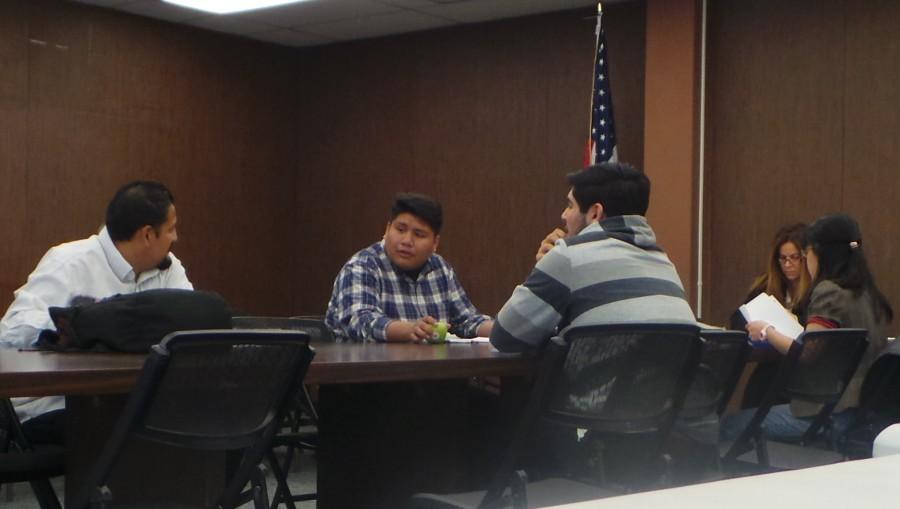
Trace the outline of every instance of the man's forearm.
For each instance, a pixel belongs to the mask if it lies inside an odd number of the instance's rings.
[[[385,331],[385,338],[387,342],[395,342],[412,341],[412,335],[415,323],[401,320],[394,320],[389,323]]]
[[[494,322],[493,320],[486,320],[479,325],[476,331],[476,337],[490,337],[493,328]]]

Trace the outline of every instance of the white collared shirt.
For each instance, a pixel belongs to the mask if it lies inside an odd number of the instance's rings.
[[[81,296],[97,300],[119,294],[129,294],[145,290],[166,288],[177,289],[193,289],[181,262],[170,252],[171,266],[163,271],[156,269],[142,272],[136,280],[134,270],[118,250],[104,227],[98,234],[85,239],[61,244],[50,249],[40,261],[23,286],[15,291],[15,299],[0,322],[0,347],[19,348],[31,346],[43,329],[55,329],[48,311],[49,307],[62,307],[69,306],[73,298]],[[63,406],[61,397],[46,398],[16,398],[16,408],[22,418],[28,418]]]

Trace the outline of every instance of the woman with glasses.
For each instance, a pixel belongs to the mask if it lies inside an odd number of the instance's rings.
[[[893,318],[892,307],[877,286],[871,273],[863,249],[863,242],[858,224],[851,216],[844,214],[833,214],[824,216],[808,227],[804,244],[807,270],[813,282],[806,310],[806,330],[821,330],[831,328],[861,328],[869,330],[869,346],[832,416],[833,430],[838,437],[846,428],[858,404],[861,385],[867,371],[885,345],[887,327]],[[790,404],[773,406],[763,423],[764,435],[774,438],[798,438],[807,429],[820,406],[814,403],[793,400]],[[764,321],[754,321],[746,325],[751,341],[766,341],[782,354],[787,352],[793,340]],[[744,427],[739,425],[744,410],[723,424],[723,435],[736,434]]]
[[[802,319],[802,311],[810,284],[810,279],[801,248],[806,225],[799,223],[782,227],[776,234],[769,253],[767,270],[754,281],[749,294],[745,302],[749,301],[761,293],[766,293],[772,295],[787,309]]]
[[[766,271],[755,279],[744,302],[748,302],[763,292],[771,295],[803,323],[805,319],[803,312],[810,285],[810,280],[802,250],[806,225],[802,223],[795,223],[784,226],[777,231],[768,252]],[[775,377],[778,367],[776,363],[750,363],[746,369],[740,381],[733,400],[729,405],[730,409],[755,407],[759,405],[766,390]],[[740,311],[736,309],[730,320],[730,329],[735,330],[743,330],[747,323]],[[759,348],[766,348],[767,344],[760,344]]]

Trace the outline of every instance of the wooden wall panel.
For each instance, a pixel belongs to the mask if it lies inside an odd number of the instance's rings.
[[[900,3],[892,0],[868,0],[864,2],[846,2],[846,52],[843,58],[845,87],[843,107],[845,113],[844,134],[843,209],[857,218],[862,228],[866,254],[879,285],[900,317],[900,274],[896,269],[900,256],[900,216],[897,212],[897,198],[900,194],[900,89],[900,27]]]
[[[895,29],[900,7],[896,2],[835,0],[782,2],[775,0],[752,2],[721,0],[710,4],[707,157],[707,190],[709,203],[706,299],[709,322],[723,322],[742,300],[754,275],[763,270],[772,235],[780,225],[795,221],[810,221],[827,212],[846,211],[857,217],[866,236],[867,252],[881,284],[895,306],[900,302],[900,277],[891,270],[899,250],[894,239],[900,231],[900,221],[890,208],[900,188],[896,170],[900,162],[895,135],[900,127],[896,81],[900,75],[900,33]]]
[[[0,159],[5,198],[4,233],[15,241],[0,253],[5,270],[0,278],[0,294],[7,303],[48,246],[88,236],[102,224],[105,205],[117,186],[136,178],[158,179],[168,184],[177,197],[180,239],[175,249],[197,287],[221,292],[236,308],[249,312],[289,314],[293,308],[294,255],[290,241],[294,218],[288,213],[295,197],[296,141],[293,132],[298,122],[298,78],[296,60],[299,52],[66,2],[13,0],[0,3],[0,59],[17,64],[0,74],[0,108],[14,113],[1,116]]]
[[[29,262],[21,255],[23,240],[28,237],[29,231],[25,212],[29,204],[24,190],[26,185],[28,163],[26,147],[28,140],[25,128],[28,122],[28,62],[29,48],[27,24],[20,21],[26,17],[26,6],[24,2],[0,2],[0,75],[0,202],[3,206],[3,212],[0,216],[0,230],[7,241],[0,244],[0,258],[3,268],[0,272],[0,295],[11,296],[11,291],[24,281],[24,276],[36,260]]]
[[[580,167],[587,128],[594,22],[589,9],[297,51],[56,0],[10,0],[0,3],[0,113],[0,180],[7,213],[0,224],[13,241],[0,250],[0,293],[8,301],[48,246],[89,235],[102,224],[104,206],[115,188],[134,177],[164,180],[177,195],[180,240],[176,250],[198,287],[219,291],[241,311],[279,314],[324,312],[334,274],[350,254],[380,237],[392,194],[405,189],[433,193],[445,203],[448,219],[441,250],[453,262],[476,303],[492,314],[530,270],[537,242],[557,223],[566,189],[564,174]],[[633,2],[607,7],[606,18],[621,157],[641,165],[643,153],[644,2]]]
[[[663,247],[678,271],[689,303],[695,309],[696,267],[697,168],[699,139],[698,118],[699,59],[700,3],[690,0],[655,0],[647,6],[647,27],[645,89],[645,170],[652,183],[651,199],[647,217],[655,232],[659,245]]]
[[[335,275],[350,255],[382,237],[393,193],[400,191],[425,191],[441,200],[445,208],[445,226],[439,250],[454,266],[474,303],[485,313],[495,314],[517,284],[523,280],[533,266],[536,247],[545,234],[558,224],[566,193],[565,174],[581,166],[588,125],[594,23],[591,10],[580,10],[334,46],[312,52],[302,72],[313,90],[302,108],[297,216],[299,273],[296,309],[303,313],[324,313]],[[641,163],[643,131],[643,2],[609,6],[604,19],[609,33],[612,82],[622,158]]]
[[[709,18],[709,49],[707,192],[711,195],[709,268],[712,276],[706,285],[709,321],[721,324],[743,299],[753,278],[765,269],[766,257],[773,234],[784,223],[810,220],[827,211],[840,208],[842,160],[842,88],[834,85],[841,72],[835,68],[835,41],[843,38],[842,2],[838,0],[781,2],[774,0],[751,2],[724,0],[711,3]]]

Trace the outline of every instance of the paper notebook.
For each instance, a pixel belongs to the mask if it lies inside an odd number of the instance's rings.
[[[758,320],[763,320],[771,324],[780,332],[785,335],[794,339],[801,334],[804,330],[803,326],[797,321],[796,317],[786,309],[772,296],[766,293],[762,293],[739,308],[741,313],[747,322]]]

